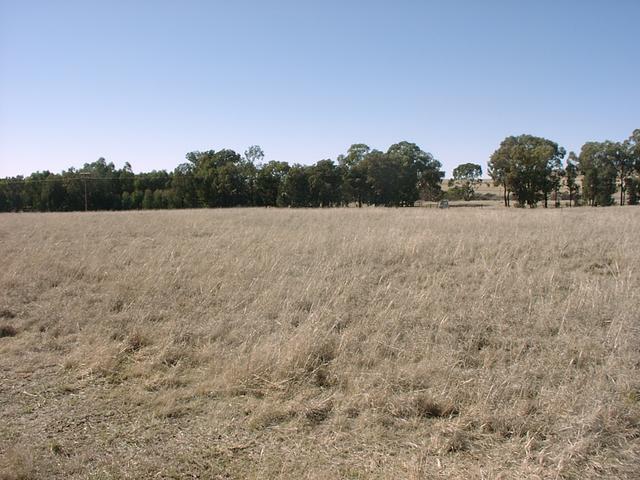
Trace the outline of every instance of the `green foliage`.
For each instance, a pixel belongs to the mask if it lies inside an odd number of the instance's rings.
[[[0,179],[0,211],[65,211],[84,210],[86,201],[89,210],[112,210],[252,206],[329,207],[352,204],[396,207],[413,206],[418,199],[437,201],[444,197],[441,184],[444,173],[438,160],[413,143],[403,141],[390,146],[385,153],[361,143],[354,144],[335,162],[327,158],[309,166],[275,161],[264,162],[264,153],[258,145],[250,146],[242,156],[230,149],[189,152],[184,162],[170,172],[162,170],[136,174],[127,162],[121,170],[103,158],[77,169],[71,168],[56,175],[48,171],[36,172],[28,176]],[[541,200],[555,199],[558,206],[562,184],[567,187],[570,205],[575,204],[579,196],[578,175],[582,175],[583,198],[591,205],[611,205],[618,185],[620,189],[620,203],[637,204],[638,192],[637,177],[640,172],[640,128],[624,142],[588,142],[583,146],[579,157],[572,152],[563,168],[564,149],[547,139],[526,135],[507,137],[490,158],[488,172],[495,184],[503,187],[505,205],[509,205],[512,194],[521,206],[535,206]],[[473,199],[482,174],[481,165],[466,163],[455,168],[446,197],[450,199]]]
[[[583,176],[582,185],[583,195],[588,204],[592,206],[608,206],[614,203],[613,196],[616,191],[616,179],[617,173],[610,154],[610,148],[607,142],[587,142],[582,147],[580,155],[578,160],[579,164],[579,171]]]
[[[372,150],[362,162],[366,172],[366,183],[369,202],[375,205],[394,206],[398,206],[400,197],[399,193],[400,187],[399,170],[401,165],[394,164],[394,160],[387,157],[384,153],[377,150]]]
[[[449,200],[465,200],[465,191],[461,188],[452,184],[454,183],[450,180],[450,186],[448,190],[444,193],[443,197]]]
[[[301,165],[295,164],[288,171],[284,179],[282,189],[282,198],[281,203],[283,206],[298,207],[307,207],[311,205],[311,195],[309,181],[309,175],[306,167]]]
[[[173,172],[171,184],[174,192],[174,200],[176,208],[195,208],[201,206],[198,195],[197,182],[194,173],[195,167],[193,163],[184,163],[179,165]]]
[[[345,174],[346,182],[346,187],[343,187],[343,193],[345,193],[345,200],[348,206],[350,201],[355,201],[360,208],[363,203],[369,203],[370,193],[370,189],[367,180],[367,173],[366,164],[360,163],[347,170]]]
[[[369,151],[350,169],[350,177],[352,189],[356,193],[359,203],[363,201],[374,205],[395,206],[413,206],[419,198],[433,192],[440,192],[440,182],[445,173],[440,170],[441,164],[430,154],[423,151],[415,144],[407,142],[401,142],[391,146],[386,153],[375,150]]]
[[[144,193],[144,195],[142,203],[142,208],[145,209],[152,209],[154,206],[153,201],[154,203],[153,193],[151,189],[146,189]]]
[[[133,199],[131,194],[127,191],[126,191],[122,193],[121,197],[121,201],[122,209],[125,210],[129,210],[133,208]]]
[[[582,148],[579,160],[580,171],[583,175],[583,190],[585,198],[591,206],[605,206],[614,204],[614,195],[617,189],[619,190],[619,204],[624,205],[629,188],[634,188],[632,173],[640,171],[640,151],[638,147],[638,141],[640,137],[640,130],[635,130],[631,136],[624,142],[587,142]]]
[[[263,161],[264,157],[264,152],[260,146],[256,145],[251,145],[244,153],[244,160],[248,163],[255,165],[259,165]]]
[[[578,171],[578,158],[574,152],[570,152],[568,157],[567,162],[565,169],[565,181],[566,185],[569,195],[569,206],[575,205],[579,191],[579,187],[577,183]]]
[[[367,169],[366,164],[362,162],[372,150],[366,144],[352,144],[346,155],[338,155],[338,163],[343,177],[342,186],[343,202],[347,205],[352,202],[356,203],[359,208],[363,203],[368,202],[369,191],[369,187],[367,183]]]
[[[342,198],[342,177],[340,169],[329,159],[319,161],[314,166],[307,168],[310,195],[312,205],[323,207],[338,206]]]
[[[342,197],[345,204],[354,202],[360,207],[363,203],[386,206],[413,206],[419,198],[442,196],[440,185],[444,173],[440,170],[441,164],[430,154],[420,149],[416,144],[405,141],[392,145],[386,153],[376,150],[371,150],[366,144],[353,144],[346,154],[338,157],[342,178]]]
[[[489,172],[495,183],[504,187],[505,205],[509,204],[508,193],[513,192],[520,206],[535,207],[540,200],[544,200],[546,206],[550,193],[558,190],[562,166],[561,161],[565,154],[565,150],[554,142],[543,138],[530,135],[522,135],[517,137],[508,137],[501,144],[499,148],[492,156],[489,163]]]
[[[451,188],[451,194],[466,201],[472,200],[474,196],[476,186],[481,183],[482,169],[480,165],[471,163],[466,163],[460,165],[453,170],[453,177],[448,184]]]
[[[270,161],[257,171],[255,185],[255,197],[256,205],[261,206],[275,206],[280,204],[284,179],[290,169],[289,165],[285,162]]]
[[[391,160],[395,160],[399,165],[399,175],[400,185],[399,198],[401,206],[413,206],[420,197],[421,191],[423,196],[430,195],[441,190],[440,185],[445,173],[441,169],[441,163],[434,158],[431,154],[423,151],[415,144],[404,141],[391,146],[386,154]]]
[[[503,195],[504,205],[508,207],[510,204],[510,199],[511,187],[509,181],[509,174],[512,164],[510,154],[512,148],[514,148],[516,141],[516,137],[511,136],[502,141],[500,146],[492,155],[488,163],[488,172],[493,181],[495,186],[503,186]]]
[[[252,180],[256,167],[251,163],[241,158],[241,156],[232,150],[223,149],[217,152],[212,150],[203,152],[192,152],[187,154],[187,158],[193,165],[191,172],[195,180],[194,185],[196,197],[199,204],[210,207],[229,207],[243,205],[249,203],[252,198],[252,193],[253,184]]]
[[[630,158],[630,163],[632,168],[636,173],[640,174],[640,129],[636,129],[625,143],[627,147]]]

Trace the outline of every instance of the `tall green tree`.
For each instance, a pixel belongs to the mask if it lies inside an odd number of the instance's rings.
[[[492,154],[488,164],[488,172],[493,181],[494,186],[503,186],[503,199],[505,207],[510,207],[510,201],[511,187],[509,181],[513,165],[511,153],[517,142],[517,137],[511,136],[504,139],[501,143],[500,147]]]
[[[618,142],[605,141],[604,146],[605,151],[604,154],[607,157],[606,162],[611,164],[616,173],[618,180],[618,185],[620,193],[619,201],[621,206],[625,204],[626,181],[628,176],[633,170],[633,157],[630,150],[630,145],[626,142],[622,143]]]
[[[211,207],[229,207],[250,204],[252,198],[253,176],[256,168],[233,150],[224,149],[217,152],[213,150],[202,152],[191,152],[186,156],[187,160],[193,164],[193,174],[195,178],[196,191],[199,203]]]
[[[311,197],[309,181],[309,175],[308,168],[298,164],[294,164],[288,171],[284,178],[282,189],[281,201],[283,206],[298,207],[306,207],[311,206]]]
[[[370,152],[370,147],[361,143],[351,145],[346,154],[338,156],[338,164],[341,169],[343,179],[342,186],[342,192],[345,205],[347,205],[351,202],[356,202],[357,206],[361,207],[368,197],[368,191],[366,167],[362,162]]]
[[[516,197],[520,206],[535,207],[540,199],[544,201],[546,207],[550,193],[556,189],[558,184],[558,176],[566,151],[556,143],[544,138],[530,135],[522,135],[515,137],[508,137],[501,144],[499,148],[492,156],[489,163],[490,173],[494,179],[503,185],[505,190],[505,204],[508,205],[506,191],[512,191]]]
[[[21,175],[16,177],[11,177],[0,179],[0,211],[7,212],[23,211],[24,201],[23,191],[25,181]]]
[[[569,207],[573,206],[575,203],[579,189],[577,182],[578,174],[578,158],[576,154],[572,151],[568,156],[565,168],[565,177],[566,185],[569,195]]]
[[[342,198],[342,177],[340,168],[334,164],[333,160],[327,159],[318,161],[314,166],[308,168],[308,177],[311,200],[314,206],[327,207],[340,205]]]
[[[543,188],[544,206],[546,209],[548,206],[548,202],[549,194],[552,193],[554,201],[554,206],[559,209],[560,205],[560,190],[562,185],[562,181],[565,175],[565,171],[561,159],[555,163],[551,169]]]
[[[453,176],[449,183],[449,187],[456,189],[460,192],[462,197],[465,201],[469,201],[473,199],[477,185],[481,183],[482,172],[482,168],[480,165],[472,163],[466,163],[458,166],[453,170]]]
[[[101,156],[97,161],[90,163],[86,163],[80,171],[80,173],[85,174],[89,177],[85,180],[87,184],[88,206],[90,210],[108,210],[121,208],[121,196],[119,188],[118,177],[115,166],[112,162],[108,162]]]
[[[258,145],[251,145],[244,153],[244,157],[245,161],[252,164],[256,166],[260,166],[263,160],[265,155],[263,149]]]
[[[50,174],[41,186],[41,210],[52,211],[61,211],[65,210],[66,191],[61,176]]]
[[[144,192],[144,196],[142,202],[142,208],[145,209],[150,209],[154,208],[154,204],[153,191],[150,189],[146,189]]]
[[[124,191],[121,195],[121,201],[122,209],[125,210],[129,210],[133,208],[133,204],[132,197],[131,193],[128,191]]]
[[[630,205],[636,205],[639,203],[640,189],[640,129],[636,129],[625,142],[630,162],[630,166],[633,172],[626,178],[627,192],[627,203]]]
[[[588,204],[592,206],[608,206],[614,203],[613,197],[616,191],[617,170],[612,161],[612,157],[609,153],[609,145],[605,142],[587,142],[582,146],[580,154],[578,158],[579,170],[583,177],[582,182],[582,187],[583,195]]]
[[[171,186],[174,191],[175,201],[177,208],[195,208],[201,206],[198,194],[198,186],[195,171],[195,165],[192,163],[182,163],[174,169],[171,180]]]
[[[625,142],[627,146],[629,154],[631,158],[631,163],[633,168],[637,174],[640,174],[640,129],[636,129]]]
[[[383,152],[376,150],[372,150],[361,163],[366,172],[366,183],[369,194],[368,201],[374,205],[395,206],[400,206],[400,171],[401,165],[396,157],[391,159]]]
[[[129,162],[125,162],[125,164],[122,169],[115,171],[116,181],[116,187],[118,192],[132,192],[134,189],[136,175],[135,175]]]
[[[281,198],[284,180],[290,168],[287,162],[270,161],[258,170],[256,176],[256,204],[259,206],[275,206],[281,203]]]
[[[441,169],[441,163],[434,158],[431,154],[424,151],[414,143],[404,141],[390,146],[387,152],[388,159],[398,170],[398,176],[399,188],[398,197],[399,205],[404,206],[413,206],[420,197],[420,191],[431,191],[440,189],[444,173]]]

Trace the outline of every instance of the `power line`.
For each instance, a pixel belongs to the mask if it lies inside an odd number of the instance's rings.
[[[0,184],[16,184],[20,185],[36,183],[56,183],[72,181],[82,181],[86,180],[95,181],[132,181],[139,180],[143,181],[164,180],[168,181],[172,179],[174,175],[169,175],[167,176],[162,176],[150,177],[146,176],[142,177],[117,178],[113,177],[75,177],[67,176],[52,178],[43,178],[39,179],[29,178],[18,179],[12,178],[8,178],[0,179]],[[181,174],[181,178],[196,178],[192,175],[187,176]]]

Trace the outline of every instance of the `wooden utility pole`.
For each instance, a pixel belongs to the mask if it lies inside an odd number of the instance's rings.
[[[91,174],[87,172],[80,172],[80,174],[83,180],[84,186],[84,194],[85,212],[89,211],[88,210],[88,206],[87,187],[87,181],[86,183],[87,177]]]

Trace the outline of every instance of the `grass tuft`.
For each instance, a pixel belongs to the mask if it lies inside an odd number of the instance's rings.
[[[5,325],[0,325],[0,338],[5,337],[12,337],[16,336],[18,332],[16,328],[11,325],[3,324]]]

